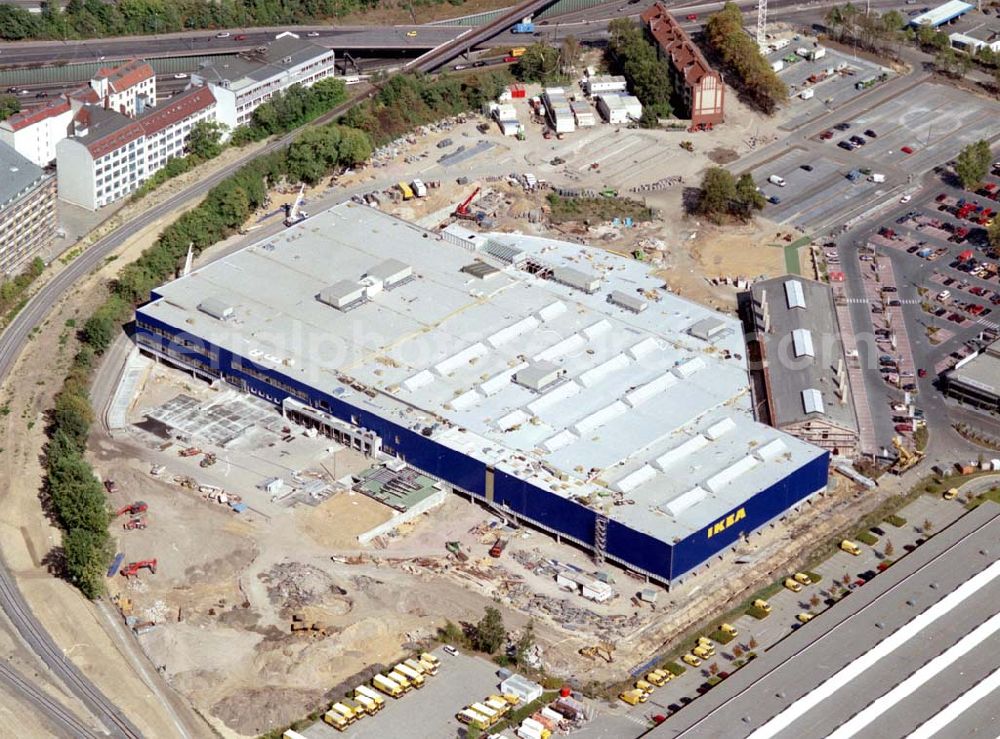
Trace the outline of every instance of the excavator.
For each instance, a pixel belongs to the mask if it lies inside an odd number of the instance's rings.
[[[157,563],[157,559],[149,559],[130,563],[120,571],[122,575],[127,578],[133,577],[138,575],[139,570],[146,568],[153,574],[156,574]]]
[[[469,206],[471,203],[479,193],[481,189],[480,187],[476,187],[474,191],[461,203],[457,205],[452,215],[453,217],[464,220],[476,220],[475,215],[469,210]]]
[[[115,513],[115,518],[126,514],[135,515],[143,513],[148,510],[148,505],[143,501],[135,501],[119,509]]]
[[[603,659],[608,663],[613,663],[613,656],[614,646],[607,643],[598,643],[600,644],[585,647],[580,649],[579,653],[583,656],[593,659],[599,657]]]
[[[914,466],[923,459],[924,453],[920,451],[909,451],[903,444],[899,436],[895,436],[892,441],[893,446],[897,452],[897,460],[892,464],[891,471],[895,474],[901,474]]]

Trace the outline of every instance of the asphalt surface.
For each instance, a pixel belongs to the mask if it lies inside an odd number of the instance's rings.
[[[1000,507],[985,503],[823,614],[822,620],[805,625],[649,734],[653,737],[691,737],[748,736],[849,665],[997,560],[996,542],[1000,528]],[[953,644],[1000,608],[1000,581],[995,580],[873,665],[868,670],[806,712],[775,737],[825,737]],[[919,704],[903,700],[882,715],[905,730],[881,732],[878,736],[904,736],[996,668],[996,650],[990,650],[988,641],[979,650],[986,654],[950,668],[933,682],[934,695],[915,690],[926,698]],[[995,701],[986,727],[998,721]],[[870,731],[859,736],[876,736]]]

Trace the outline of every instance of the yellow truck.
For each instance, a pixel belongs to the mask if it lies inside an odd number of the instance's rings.
[[[390,678],[381,674],[377,674],[372,678],[373,686],[385,694],[395,698],[400,697],[404,692],[400,685]]]
[[[429,653],[420,653],[419,657],[420,661],[436,666],[439,665],[439,659],[435,656]]]
[[[339,702],[351,709],[354,715],[355,719],[360,719],[369,713],[363,703],[357,700],[346,697]]]
[[[438,673],[439,663],[436,658],[428,654],[422,654],[419,659],[418,662],[427,675],[433,676]]]
[[[430,674],[429,670],[418,660],[412,658],[404,660],[403,664],[418,672],[422,675],[426,676]]]
[[[394,666],[394,671],[397,672],[407,678],[415,688],[420,689],[424,686],[425,682],[423,675],[419,672],[402,663],[401,663]]]
[[[656,669],[646,675],[646,680],[656,686],[661,687],[672,679],[672,674],[666,670]]]
[[[654,691],[655,687],[654,685],[644,680],[638,679],[634,685],[635,689],[640,690],[649,695]]]
[[[761,599],[756,599],[752,603],[753,607],[757,608],[767,614],[771,613],[771,607],[769,603],[765,600]]]
[[[801,572],[798,572],[793,575],[793,577],[796,581],[805,586],[812,585],[812,580],[809,575]]]
[[[414,197],[413,192],[409,184],[402,181],[397,183],[397,187],[401,193],[404,201],[408,201]]]
[[[365,713],[369,715],[373,715],[378,712],[379,707],[374,700],[363,695],[356,694],[354,696],[354,700],[363,708]]]
[[[483,702],[489,707],[495,710],[500,718],[502,717],[508,712],[510,708],[509,704],[499,696],[488,696]]]
[[[354,710],[341,702],[336,702],[331,707],[329,712],[332,712],[340,715],[348,723],[352,723],[356,718]]]
[[[840,548],[844,551],[852,555],[857,556],[861,554],[861,550],[859,546],[852,541],[844,539],[840,544]]]
[[[379,710],[380,710],[384,707],[385,703],[384,699],[380,693],[366,685],[359,685],[355,690],[355,698],[360,699],[362,696],[367,698],[374,702]]]
[[[739,633],[736,628],[731,625],[727,623],[723,623],[719,628],[721,631],[731,637],[736,637]]]
[[[620,699],[632,706],[646,702],[648,698],[647,694],[643,691],[638,689],[631,689],[620,694]]]
[[[469,708],[487,719],[490,726],[496,723],[500,717],[498,713],[493,709],[481,703],[477,702],[470,705]]]
[[[511,694],[503,694],[502,697],[511,707],[516,706],[522,701],[518,696]]]
[[[944,492],[942,497],[946,500],[950,500],[954,499],[958,496],[959,492],[957,488],[951,488]]]
[[[344,731],[348,726],[350,722],[346,719],[338,712],[331,710],[325,713],[324,718],[324,722],[332,726],[339,731]]]
[[[406,676],[394,669],[388,674],[389,679],[395,682],[401,688],[404,693],[412,689],[413,685],[411,681]]]
[[[490,724],[488,718],[469,708],[465,708],[456,715],[456,719],[461,723],[472,726],[480,730],[485,730]]]
[[[802,592],[803,586],[800,582],[790,577],[785,579],[783,584],[785,588],[795,593]]]
[[[692,649],[692,654],[701,659],[707,659],[713,656],[713,652],[707,648],[699,644]]]
[[[699,667],[702,661],[696,656],[692,654],[684,654],[681,660],[690,666],[695,667]]]

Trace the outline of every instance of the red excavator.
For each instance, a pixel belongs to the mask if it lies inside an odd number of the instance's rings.
[[[474,214],[470,213],[469,206],[470,204],[478,194],[481,188],[476,186],[476,189],[461,203],[457,206],[452,214],[453,217],[465,220],[476,220]]]
[[[155,559],[150,559],[129,563],[126,567],[122,568],[121,573],[126,578],[137,576],[140,569],[148,568],[152,574],[156,574],[157,560]]]
[[[115,513],[116,517],[126,514],[135,515],[146,512],[148,509],[148,505],[143,501],[136,501],[118,509]]]

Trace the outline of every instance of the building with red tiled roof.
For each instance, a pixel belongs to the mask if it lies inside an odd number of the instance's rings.
[[[709,127],[724,122],[724,106],[725,88],[721,74],[711,68],[700,50],[662,3],[657,2],[642,13],[641,19],[662,57],[668,60],[672,73],[674,89],[681,94],[693,127]]]
[[[94,210],[126,196],[134,191],[172,158],[183,154],[192,126],[201,121],[215,119],[216,101],[209,87],[199,87],[180,93],[158,108],[148,110],[134,119],[115,111],[96,106],[84,106],[78,110],[74,119],[74,134],[57,145],[59,196],[66,201]]]
[[[55,149],[57,142],[66,137],[72,116],[71,106],[65,98],[51,99],[40,106],[14,114],[0,123],[0,141],[14,149],[18,153],[39,167],[45,167],[55,159],[56,153]]]
[[[101,105],[106,108],[131,116],[139,115],[145,107],[156,106],[156,91],[155,72],[146,61],[138,59],[133,59],[117,67],[111,68],[101,68],[90,82],[90,87],[94,90]]]

